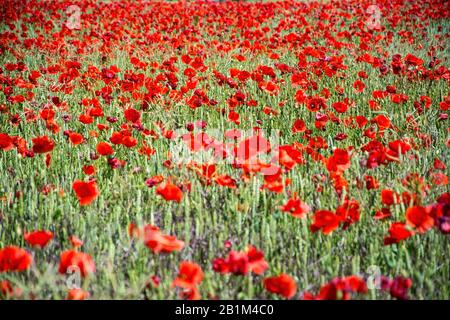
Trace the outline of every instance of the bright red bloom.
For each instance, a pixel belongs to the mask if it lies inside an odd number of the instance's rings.
[[[82,135],[78,133],[74,132],[70,132],[72,133],[69,133],[69,139],[72,144],[76,145],[80,144],[84,142],[84,139]]]
[[[271,277],[264,279],[264,287],[270,292],[278,294],[286,298],[292,298],[296,294],[297,288],[296,282],[293,278],[286,274],[283,273],[278,276]]]
[[[355,200],[350,200],[346,199],[343,204],[336,209],[336,215],[340,217],[343,223],[343,230],[344,230],[350,225],[360,220],[360,207],[359,203]]]
[[[176,237],[162,234],[158,227],[153,226],[148,224],[141,228],[137,227],[133,224],[130,224],[129,228],[129,232],[130,236],[139,238],[143,240],[145,245],[155,253],[169,253],[174,251],[178,251],[182,250],[185,245],[183,241],[177,239]]]
[[[330,211],[326,210],[319,210],[314,213],[314,220],[313,224],[310,225],[310,231],[315,232],[322,229],[322,233],[326,235],[329,234],[339,227],[340,223],[342,222],[342,218],[339,216]]]
[[[204,276],[201,268],[198,264],[188,261],[184,261],[180,264],[177,278],[173,281],[173,285],[185,289],[191,289],[195,287],[202,282]]]
[[[41,230],[43,231],[37,231],[26,233],[24,234],[24,238],[26,242],[32,246],[35,246],[43,248],[53,239],[53,233],[49,231]]]
[[[92,202],[98,197],[99,193],[97,185],[95,180],[94,180],[87,182],[77,180],[73,183],[72,187],[79,201],[80,205],[84,206],[88,205]]]
[[[170,201],[181,202],[183,195],[183,193],[181,189],[177,186],[173,184],[169,181],[166,182],[161,184],[156,188],[156,194],[161,195],[166,201]]]
[[[89,296],[89,292],[85,291],[81,289],[70,289],[66,298],[66,300],[86,300]]]
[[[95,173],[95,167],[92,165],[87,165],[83,166],[83,172],[87,175],[94,175]]]
[[[88,276],[90,274],[95,272],[95,265],[92,259],[88,254],[74,250],[68,250],[61,253],[60,258],[60,262],[58,270],[59,274],[65,274],[68,272],[72,273],[73,272],[78,272],[79,270],[81,276],[84,277]]]
[[[105,156],[112,155],[114,152],[113,148],[108,143],[104,142],[100,142],[99,144],[98,142],[96,149],[99,154],[103,156]]]
[[[392,244],[397,243],[410,237],[413,235],[413,232],[407,229],[405,223],[398,222],[394,222],[390,227],[389,232],[389,236],[385,237],[384,240],[384,245],[388,245]]]
[[[304,203],[294,195],[294,197],[290,198],[285,205],[279,206],[281,211],[290,213],[293,217],[298,218],[303,218],[310,211],[310,207],[306,204]]]
[[[327,161],[327,169],[332,172],[342,172],[349,168],[350,166],[350,156],[347,150],[337,148],[337,149],[334,150],[333,154]]]
[[[124,115],[127,121],[135,123],[139,121],[141,116],[139,112],[139,111],[136,110],[132,108],[131,108],[124,110]]]
[[[306,127],[305,122],[301,119],[296,119],[294,123],[291,130],[294,133],[301,133],[306,131]]]
[[[32,140],[33,144],[32,148],[35,153],[46,153],[52,151],[55,145],[55,143],[47,136],[42,136],[41,137],[33,138]]]
[[[400,276],[393,279],[389,279],[389,278],[383,276],[381,279],[381,289],[389,292],[392,297],[402,300],[408,300],[408,290],[410,289],[412,285],[412,281],[411,279]]]
[[[4,133],[0,133],[0,149],[7,151],[13,148],[14,145],[13,140],[9,135]]]
[[[217,175],[214,179],[214,180],[217,184],[221,186],[225,186],[233,189],[237,187],[236,182],[234,179],[229,176],[225,174],[223,175]]]
[[[383,204],[389,206],[399,202],[399,196],[394,191],[387,189],[383,189],[381,192],[381,199]]]
[[[264,258],[264,255],[262,251],[258,251],[255,247],[249,246],[246,251],[239,252],[232,250],[229,255],[226,259],[220,258],[214,259],[213,263],[213,267],[214,271],[222,273],[231,273],[237,275],[244,275],[250,272],[252,272],[258,275],[262,274],[268,267],[268,265]]]
[[[325,285],[321,287],[318,295],[314,295],[306,291],[303,296],[303,299],[308,300],[347,300],[351,299],[353,293],[360,293],[365,294],[368,290],[365,281],[357,276],[351,276],[340,278],[336,278],[331,281]]]
[[[430,210],[424,207],[420,206],[414,206],[407,209],[406,214],[406,219],[408,224],[415,230],[420,233],[424,233],[428,230],[433,227],[434,223],[434,219],[430,215]]]
[[[27,270],[30,266],[33,260],[31,254],[25,250],[15,246],[11,246],[0,249],[0,272],[15,271],[22,271]]]
[[[377,115],[377,116],[373,118],[371,122],[376,123],[378,127],[379,131],[383,131],[387,129],[391,126],[391,122],[389,118],[384,115]]]

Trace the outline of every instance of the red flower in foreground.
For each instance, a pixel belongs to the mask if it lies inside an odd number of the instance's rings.
[[[68,291],[68,296],[67,294],[66,300],[85,300],[89,297],[89,293],[88,292],[81,289],[72,289]]]
[[[55,143],[47,136],[40,136],[42,137],[37,137],[32,139],[33,145],[32,150],[33,148],[34,153],[46,153],[52,151],[55,145]]]
[[[347,150],[338,148],[334,150],[333,155],[329,158],[328,158],[326,163],[327,167],[327,169],[331,172],[342,172],[349,168],[351,163],[350,162],[350,156]]]
[[[367,293],[368,290],[365,281],[357,276],[352,275],[347,277],[340,278],[336,278],[331,281],[327,284],[321,287],[318,295],[314,295],[306,291],[303,296],[303,299],[308,300],[347,300],[351,299],[351,293]]]
[[[99,194],[98,188],[96,182],[93,180],[89,182],[85,182],[78,180],[77,180],[73,183],[72,187],[79,201],[80,205],[85,206],[83,205],[88,205],[93,201],[96,199]]]
[[[173,282],[173,286],[179,287],[185,290],[181,293],[181,297],[185,299],[192,300],[197,300],[201,298],[201,297],[197,288],[197,285],[200,284],[203,279],[203,272],[201,268],[198,264],[187,261],[184,261],[180,264],[178,276]]]
[[[142,228],[137,228],[134,224],[130,224],[129,228],[129,232],[130,236],[139,238],[143,240],[145,245],[155,253],[169,253],[175,251],[181,251],[184,247],[184,242],[180,240],[173,236],[167,235],[162,234],[160,230],[156,227],[151,225],[147,225]]]
[[[390,226],[389,231],[389,236],[385,237],[384,240],[384,245],[388,245],[392,244],[397,243],[408,238],[413,235],[413,232],[407,229],[405,223],[397,222],[395,222]]]
[[[141,116],[139,112],[139,111],[136,110],[132,108],[129,108],[124,111],[124,115],[127,121],[135,123],[139,121]]]
[[[249,246],[246,251],[238,252],[234,250],[230,252],[229,256],[225,259],[221,258],[214,259],[213,263],[213,267],[214,271],[222,273],[231,273],[237,275],[244,275],[250,272],[260,275],[268,268],[268,263],[265,261],[263,252],[257,250],[254,246]]]
[[[105,142],[101,142],[97,144],[96,150],[100,155],[105,156],[112,155],[114,152],[113,148],[107,143]]]
[[[61,253],[60,262],[58,272],[61,274],[65,274],[69,271],[70,272],[74,272],[79,271],[82,277],[85,277],[90,274],[95,272],[95,265],[91,257],[87,253],[80,252],[73,250],[68,250]]]
[[[297,288],[296,282],[293,278],[286,274],[283,273],[278,276],[271,277],[264,279],[264,287],[270,292],[278,294],[286,298],[292,298],[296,294]]]
[[[183,194],[182,190],[177,186],[173,184],[169,181],[166,182],[161,184],[156,188],[156,194],[160,195],[167,201],[174,201],[179,202],[182,200]]]
[[[13,148],[14,144],[13,140],[9,135],[4,133],[0,133],[0,149],[7,151]]]
[[[383,204],[388,206],[398,203],[399,197],[394,191],[387,189],[383,189],[381,192],[381,199]]]
[[[173,286],[174,286],[186,289],[190,289],[196,287],[203,279],[203,273],[201,268],[198,264],[191,262],[187,261],[183,261],[180,265],[178,274],[177,278],[173,282]]]
[[[293,217],[298,218],[302,218],[310,211],[310,207],[306,204],[304,203],[294,195],[294,197],[290,198],[285,205],[279,206],[281,211],[290,213]]]
[[[53,237],[53,233],[49,231],[43,231],[37,231],[26,233],[24,234],[24,238],[26,242],[32,246],[40,247],[43,248],[51,241]]]
[[[408,296],[407,294],[409,289],[412,285],[412,281],[411,279],[400,276],[393,279],[389,279],[389,278],[383,276],[381,279],[381,289],[389,292],[392,297],[402,300],[408,300]]]
[[[30,266],[32,262],[32,256],[25,250],[15,246],[11,246],[0,249],[0,272],[15,271],[22,271],[27,270]]]
[[[426,208],[421,206],[414,206],[407,209],[406,214],[406,218],[408,225],[412,226],[417,232],[421,233],[425,233],[429,229],[433,227],[434,223],[434,219],[429,215],[429,211],[431,211]]]
[[[328,210],[319,210],[314,213],[314,220],[312,225],[311,223],[310,230],[313,232],[320,230],[326,235],[329,234],[339,227],[340,222],[341,223],[342,219],[341,217]]]

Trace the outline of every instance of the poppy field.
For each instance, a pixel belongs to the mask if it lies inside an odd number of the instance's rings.
[[[450,195],[448,187],[450,80],[450,2],[444,0],[214,1],[83,1],[0,0],[0,299],[450,299]]]

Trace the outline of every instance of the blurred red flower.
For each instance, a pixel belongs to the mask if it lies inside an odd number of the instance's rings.
[[[89,296],[89,292],[85,291],[81,289],[70,289],[68,292],[66,299],[67,300],[86,300]]]
[[[43,248],[51,241],[53,237],[53,233],[49,231],[41,230],[42,231],[38,231],[28,232],[24,234],[24,238],[26,242],[32,246],[40,247]]]
[[[30,253],[25,250],[15,246],[8,246],[0,250],[0,272],[15,271],[22,271],[27,270],[30,266],[33,259]]]
[[[96,149],[99,154],[103,156],[105,156],[112,155],[114,152],[113,148],[107,143],[105,142],[100,142],[99,144],[98,142]]]
[[[33,145],[32,150],[36,153],[46,153],[52,151],[55,145],[55,143],[47,136],[40,136],[42,137],[37,137],[32,139]]]
[[[270,292],[278,294],[286,298],[292,298],[296,294],[297,288],[296,282],[293,278],[286,274],[283,273],[278,276],[271,277],[264,279],[264,287]]]
[[[74,250],[68,250],[61,253],[60,258],[60,262],[58,270],[59,274],[65,274],[68,272],[75,272],[79,271],[81,276],[84,277],[88,276],[90,274],[95,272],[95,265],[92,259],[88,254]]]
[[[175,251],[179,251],[183,249],[185,245],[183,241],[179,240],[175,237],[170,235],[166,235],[162,234],[158,227],[149,224],[144,226],[145,227],[140,228],[133,224],[130,224],[128,230],[130,236],[138,238],[143,240],[144,244],[155,253],[169,253]]]
[[[99,194],[98,188],[96,183],[94,180],[87,182],[77,180],[73,183],[72,187],[79,201],[80,205],[84,206],[89,204],[96,199]]]
[[[170,201],[181,202],[183,195],[183,193],[181,189],[177,186],[173,184],[169,181],[166,182],[161,184],[156,188],[156,194],[161,195],[166,201]]]

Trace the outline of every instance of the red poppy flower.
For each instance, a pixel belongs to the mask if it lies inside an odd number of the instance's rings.
[[[15,271],[22,271],[27,270],[30,266],[32,262],[32,256],[25,250],[15,246],[11,246],[0,249],[0,272]]]
[[[156,194],[161,195],[166,201],[170,201],[181,202],[183,195],[183,193],[181,189],[177,186],[173,184],[169,181],[166,182],[161,184],[156,188]]]
[[[264,286],[269,292],[277,294],[289,299],[295,295],[297,290],[297,286],[295,280],[287,274],[282,273],[278,276],[271,277],[264,279]]]
[[[350,166],[350,156],[347,150],[337,148],[337,149],[334,150],[333,154],[327,161],[327,169],[330,171],[337,171],[342,172],[349,168]]]
[[[302,152],[301,152],[294,147],[290,145],[283,145],[278,148],[278,153],[277,157],[279,164],[283,166],[289,170],[293,168],[295,165],[303,163],[304,161]]]
[[[162,234],[158,227],[150,225],[145,225],[142,229],[133,224],[130,224],[128,231],[130,236],[138,238],[143,240],[145,245],[155,253],[169,253],[174,251],[178,251],[182,250],[184,246],[184,242],[180,240],[176,239],[176,237]]]
[[[357,276],[347,276],[349,277],[337,278],[333,279],[333,280],[321,287],[318,295],[314,295],[308,292],[304,293],[303,298],[305,300],[347,300],[351,299],[353,293],[360,293],[365,294],[368,290],[365,281]]]
[[[85,291],[81,289],[70,289],[68,292],[66,299],[67,300],[86,300],[89,296],[89,292]]]
[[[92,259],[88,254],[74,250],[68,250],[61,253],[60,258],[60,262],[58,270],[59,274],[65,274],[68,272],[78,272],[79,270],[81,276],[84,277],[88,276],[90,274],[95,272],[95,265]]]
[[[86,165],[84,166],[83,167],[83,171],[86,175],[90,175],[91,176],[95,174],[95,167],[92,165]]]
[[[9,135],[4,133],[0,133],[0,149],[7,151],[13,148],[14,146],[13,140]]]
[[[47,136],[42,136],[40,137],[34,138],[32,139],[33,145],[32,150],[33,148],[33,152],[38,153],[46,153],[52,151],[55,145],[55,143]]]
[[[384,115],[377,115],[377,116],[373,118],[371,122],[376,123],[378,127],[379,131],[383,131],[387,129],[391,126],[391,122],[389,118]]]
[[[252,272],[258,275],[262,274],[268,267],[268,265],[264,258],[263,252],[258,250],[254,246],[249,246],[246,251],[239,252],[232,250],[229,255],[226,259],[220,258],[214,259],[213,263],[213,267],[214,271],[222,273],[231,273],[237,275],[244,275],[250,272]]]
[[[221,186],[225,186],[231,188],[235,188],[237,187],[236,182],[234,179],[229,176],[225,174],[223,175],[216,175],[216,178],[215,176],[214,180],[217,184]]]
[[[376,220],[382,220],[391,217],[391,212],[389,208],[382,208],[381,210],[377,210],[373,218]]]
[[[391,296],[400,300],[408,300],[408,291],[411,287],[412,285],[412,281],[411,279],[400,276],[393,279],[390,279],[386,277],[382,276],[381,279],[381,289],[389,292]]]
[[[53,237],[53,233],[49,231],[45,231],[43,230],[41,231],[37,231],[26,233],[24,234],[24,238],[26,242],[30,244],[31,246],[35,246],[43,248],[51,241]]]
[[[338,216],[332,212],[327,210],[319,210],[314,213],[314,219],[313,224],[310,225],[310,230],[313,232],[317,232],[318,230],[322,230],[322,233],[326,235],[329,234],[339,227],[340,222],[341,224],[342,218]]]
[[[424,207],[420,206],[414,206],[407,209],[406,214],[406,219],[408,224],[413,227],[416,231],[420,233],[424,233],[428,230],[434,226],[434,219],[430,215],[430,210]]]
[[[397,243],[410,237],[413,235],[413,232],[407,229],[405,223],[397,222],[395,222],[390,226],[389,231],[389,236],[385,237],[384,240],[384,245],[388,245]]]
[[[72,185],[72,187],[74,191],[75,192],[79,202],[82,206],[88,205],[93,201],[96,199],[99,194],[98,188],[96,183],[94,180],[87,182],[76,180]]]
[[[136,110],[132,108],[131,108],[124,110],[124,115],[127,121],[135,123],[139,121],[141,116],[139,112],[139,111]]]
[[[310,211],[310,207],[306,204],[304,203],[294,195],[294,197],[290,198],[285,205],[280,206],[280,210],[284,212],[290,213],[293,217],[298,218],[303,218]]]
[[[305,122],[301,119],[296,119],[294,123],[291,130],[294,133],[301,133],[306,131],[306,127]]]
[[[388,206],[398,203],[399,197],[394,191],[387,189],[383,189],[381,192],[381,199],[383,204]]]
[[[186,261],[180,262],[179,270],[177,278],[173,282],[173,286],[179,287],[185,289],[191,289],[195,287],[202,282],[203,278],[203,272],[201,268],[198,264],[192,262]]]
[[[78,133],[74,132],[70,132],[72,133],[69,133],[69,138],[70,142],[74,145],[76,145],[80,144],[84,142],[84,139],[82,135]]]
[[[105,142],[100,142],[99,144],[98,142],[96,149],[99,154],[103,156],[105,156],[112,155],[114,152],[113,148],[107,143]]]

